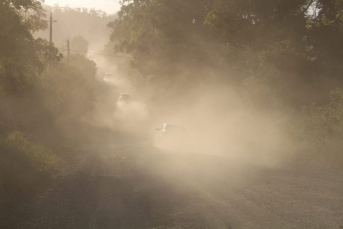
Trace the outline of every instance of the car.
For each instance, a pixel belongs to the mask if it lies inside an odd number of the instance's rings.
[[[132,99],[130,94],[126,93],[121,93],[119,97],[118,102],[123,103],[127,103],[131,102]]]
[[[113,78],[113,74],[111,73],[106,73],[104,77],[104,79],[112,79]]]
[[[94,58],[92,54],[88,53],[87,56],[87,57],[89,60],[93,60]]]
[[[174,149],[179,149],[184,148],[187,144],[187,130],[185,127],[173,124],[165,123],[159,128],[155,128],[158,132],[156,136],[156,141],[157,145],[163,148]]]

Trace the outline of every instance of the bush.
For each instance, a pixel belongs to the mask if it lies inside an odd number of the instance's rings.
[[[71,66],[69,67],[66,63],[62,62],[55,63],[50,65],[49,70],[44,72],[40,77],[40,84],[38,85],[38,89],[43,97],[47,108],[53,115],[55,119],[65,118],[77,120],[84,115],[91,111],[93,107],[95,99],[93,90],[95,82],[96,67],[94,63],[88,60],[84,57],[80,55],[71,55]]]
[[[40,187],[43,182],[52,175],[52,173],[56,170],[58,161],[57,156],[49,149],[45,148],[45,147],[34,143],[28,140],[22,132],[15,131],[0,140],[0,193],[5,194],[21,192],[30,192]]]
[[[328,103],[321,106],[314,105],[303,107],[297,121],[296,121],[292,127],[293,131],[293,135],[297,142],[302,145],[303,153],[303,157],[310,158],[317,160],[329,162],[343,162],[343,144],[342,140],[343,136],[343,90],[338,88],[330,92],[330,99]]]

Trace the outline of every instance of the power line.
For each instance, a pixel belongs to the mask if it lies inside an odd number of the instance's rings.
[[[59,28],[58,23],[56,23],[57,27],[59,31],[57,32],[55,30],[54,36],[55,34],[54,38],[56,35],[57,33],[57,36],[60,40],[58,41],[64,41],[64,35]]]
[[[60,34],[63,38],[66,37],[64,33],[62,31],[58,23],[56,23],[58,29]]]
[[[70,49],[70,51],[78,52],[79,53],[92,54],[106,56],[110,56],[122,58],[133,59],[132,57],[124,56],[115,55],[100,53],[87,52],[75,50]]]

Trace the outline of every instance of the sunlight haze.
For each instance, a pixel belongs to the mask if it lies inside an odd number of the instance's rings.
[[[248,229],[262,228],[281,229],[343,229],[343,0],[0,0],[0,229],[107,229],[118,228],[165,229],[169,228]]]
[[[89,8],[89,9],[93,8],[97,10],[101,10],[109,14],[113,14],[120,10],[120,6],[119,1],[115,0],[96,0],[98,1],[90,0],[46,0],[43,2],[47,5],[51,5],[52,6],[57,4],[60,6],[68,6],[72,8]]]

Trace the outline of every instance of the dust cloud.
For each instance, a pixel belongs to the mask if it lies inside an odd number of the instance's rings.
[[[169,105],[168,111],[158,118],[156,124],[165,122],[184,126],[187,130],[188,145],[185,150],[192,153],[197,153],[211,155],[219,155],[239,159],[275,160],[286,152],[284,146],[286,142],[286,136],[282,135],[281,129],[285,123],[286,119],[282,114],[274,113],[275,114],[267,113],[262,110],[259,111],[243,105],[245,104],[239,96],[231,88],[215,85],[204,88],[202,87],[190,91],[188,97],[181,98],[184,102],[177,101],[174,105]]]
[[[92,55],[88,57],[96,63],[98,69],[96,78],[97,86],[95,90],[96,98],[95,108],[92,115],[93,120],[91,124],[101,127],[110,129],[114,131],[123,131],[130,134],[136,135],[140,135],[147,139],[146,131],[150,122],[150,114],[145,102],[142,100],[142,96],[138,93],[136,89],[129,80],[128,75],[119,70],[118,66],[125,64],[127,60],[123,60],[99,55]],[[129,94],[130,96],[130,101],[120,101],[119,98],[122,93]]]
[[[185,93],[178,93],[178,88],[170,88],[167,95],[157,90],[140,88],[135,82],[136,78],[131,77],[122,66],[128,64],[128,60],[119,61],[103,57],[97,61],[98,69],[97,79],[99,88],[97,94],[98,98],[94,115],[95,124],[113,129],[140,135],[147,143],[174,153],[190,154],[218,155],[240,160],[252,160],[272,165],[277,164],[280,159],[288,159],[291,145],[283,130],[287,123],[287,117],[280,112],[271,113],[249,105],[233,87],[220,85],[215,83],[209,85],[199,84],[193,88],[188,88]],[[162,145],[157,143],[156,139],[160,133],[157,129],[165,123],[180,126],[186,130],[186,134],[181,135],[182,142]],[[119,102],[120,93],[129,93],[133,99],[129,102]],[[106,73],[111,73],[111,77],[105,77]],[[139,80],[149,81],[143,77]],[[148,81],[145,85],[149,85]]]

